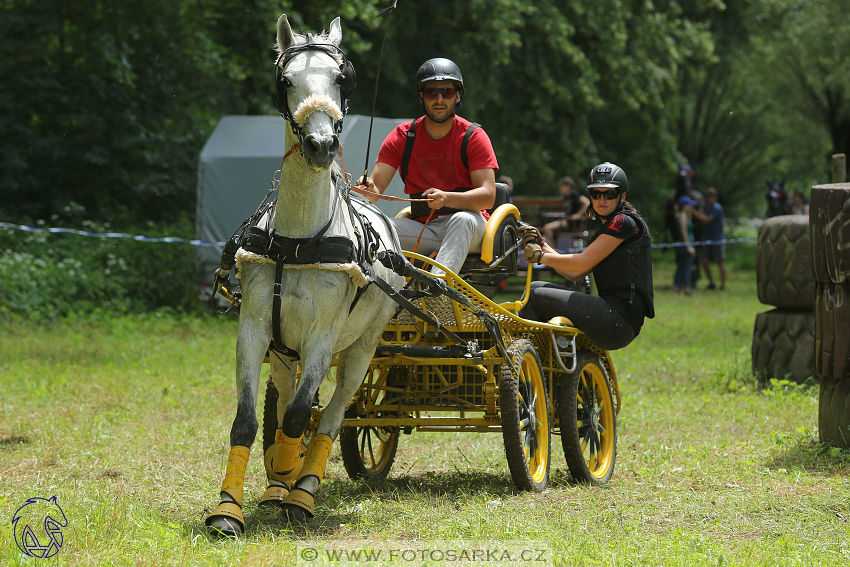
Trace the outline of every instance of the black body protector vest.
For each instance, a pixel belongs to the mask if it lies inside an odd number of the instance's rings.
[[[399,172],[400,178],[404,184],[409,164],[415,140],[415,125],[416,119],[410,122]],[[411,203],[410,218],[414,219],[428,216],[431,214],[431,210],[424,198],[422,193],[411,194],[411,198],[421,200],[421,202],[413,201]],[[472,123],[468,128],[462,140],[461,149],[461,160],[464,167],[469,168],[468,161],[467,146],[472,134],[476,128],[481,126],[477,123]],[[449,207],[443,207],[433,212],[437,215],[460,212],[462,210]],[[467,187],[458,187],[453,191],[462,192],[472,189]]]
[[[641,235],[630,242],[625,241],[603,260],[593,268],[593,274],[600,297],[613,292],[630,291],[630,304],[634,301],[635,293],[642,293],[646,307],[646,317],[655,318],[653,284],[651,258],[651,236],[647,225],[641,217],[626,209],[621,208],[618,212],[633,219],[641,229]]]

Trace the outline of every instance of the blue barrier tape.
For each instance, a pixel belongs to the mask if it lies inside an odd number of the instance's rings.
[[[213,246],[222,248],[226,242],[211,242],[199,240],[189,240],[173,237],[150,237],[142,235],[133,235],[122,233],[100,233],[63,228],[44,228],[0,222],[0,227],[16,229],[31,232],[60,233],[102,238],[123,238],[146,242],[183,243],[195,246]],[[691,244],[695,247],[724,244],[730,244],[746,242],[750,243],[757,242],[757,238],[738,238],[733,239],[697,241]],[[682,241],[673,243],[664,243],[652,244],[651,248],[671,248],[687,246]],[[585,248],[563,249],[561,253],[572,253],[579,252]]]
[[[757,242],[757,238],[751,238],[741,238],[717,240],[712,240],[698,241],[690,244],[696,248],[704,246],[741,243],[752,243]],[[662,243],[652,244],[651,248],[661,249],[668,248],[686,247],[688,245],[683,242],[675,242],[673,243]],[[579,248],[557,249],[561,253],[578,253],[587,248],[585,247]]]
[[[226,242],[210,242],[199,240],[190,240],[174,237],[150,237],[142,235],[134,235],[113,232],[107,233],[102,233],[54,227],[48,228],[34,227],[0,222],[0,228],[10,228],[30,232],[37,232],[59,234],[71,234],[83,236],[102,238],[115,238],[130,239],[145,242],[177,243],[182,244],[189,244],[195,246],[211,246],[222,248]]]

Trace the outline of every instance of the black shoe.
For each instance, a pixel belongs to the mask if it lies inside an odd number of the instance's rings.
[[[706,289],[708,290],[712,290],[716,289],[716,287],[714,283],[709,283],[709,284]]]

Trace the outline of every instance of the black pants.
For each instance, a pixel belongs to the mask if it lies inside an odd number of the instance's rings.
[[[562,286],[547,282],[536,281],[531,284],[529,303],[518,313],[521,317],[532,320],[547,321],[556,316],[563,316],[569,318],[577,328],[586,334],[596,346],[606,350],[620,349],[628,345],[635,337],[634,328],[622,315],[610,307],[604,299],[587,293],[569,290]]]

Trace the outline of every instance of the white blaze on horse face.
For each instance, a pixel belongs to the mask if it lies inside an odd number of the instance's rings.
[[[309,128],[305,125],[315,113],[323,114],[329,119],[325,122],[333,133],[333,123],[342,119],[340,88],[336,81],[340,75],[339,64],[329,55],[320,51],[308,51],[296,55],[288,64],[285,70],[285,75],[292,85],[287,90],[289,108],[294,109],[293,118],[308,134]]]

